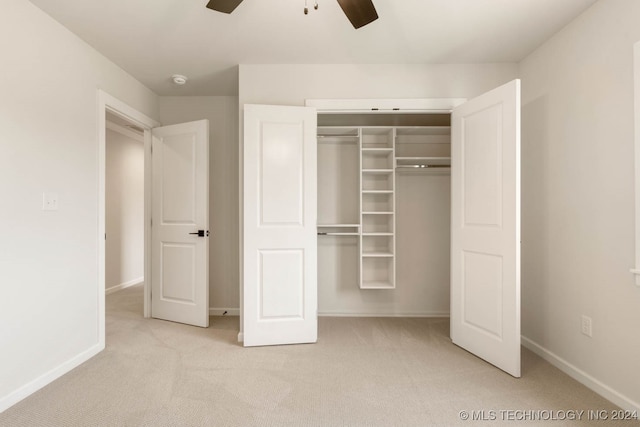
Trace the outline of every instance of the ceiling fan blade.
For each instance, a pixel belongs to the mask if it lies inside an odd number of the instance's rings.
[[[220,12],[229,14],[233,12],[236,8],[243,0],[210,0],[206,6],[208,8]]]
[[[352,24],[356,29],[360,28],[378,19],[378,15],[374,6],[372,0],[337,0],[343,11]]]

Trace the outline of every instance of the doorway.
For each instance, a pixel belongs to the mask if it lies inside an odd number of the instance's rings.
[[[106,295],[142,283],[144,278],[144,130],[134,124],[107,111],[106,124],[106,153],[105,186],[106,232],[105,289]]]
[[[139,111],[107,93],[99,89],[98,94],[98,181],[98,319],[99,343],[103,349],[105,345],[105,315],[106,265],[106,219],[107,215],[106,206],[106,174],[107,160],[106,156],[107,134],[107,116],[113,120],[120,120],[123,124],[136,127],[142,133],[144,157],[143,174],[144,199],[143,216],[143,272],[142,277],[149,278],[151,266],[150,257],[150,206],[151,198],[149,188],[151,177],[151,129],[160,125],[158,122],[150,118]],[[144,317],[150,317],[151,297],[151,291],[147,279],[144,283],[144,304],[143,313]]]

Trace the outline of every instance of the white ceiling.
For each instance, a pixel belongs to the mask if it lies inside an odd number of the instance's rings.
[[[237,64],[302,63],[408,63],[412,64],[518,62],[597,0],[374,0],[380,19],[358,30],[352,27],[335,0],[319,0],[319,9],[304,16],[303,11],[305,0],[245,0],[230,16],[205,9],[206,0],[30,0],[35,4],[105,55],[159,95],[238,95]],[[186,86],[178,87],[169,82],[171,74],[183,74],[191,78]],[[307,0],[311,7],[314,0]]]

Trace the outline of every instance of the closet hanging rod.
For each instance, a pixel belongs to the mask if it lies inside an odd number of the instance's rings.
[[[358,233],[351,233],[331,232],[318,232],[317,235],[320,236],[357,236],[360,234]]]
[[[414,165],[398,165],[397,164],[396,169],[401,169],[399,168],[406,169],[423,169],[430,168],[428,169],[435,168],[445,168],[449,169],[451,165],[430,165],[420,164],[416,164]]]

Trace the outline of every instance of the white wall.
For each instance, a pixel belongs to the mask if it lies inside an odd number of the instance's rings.
[[[460,64],[456,65],[239,65],[239,106],[241,116],[243,104],[304,105],[305,99],[342,98],[470,98],[517,78],[517,64],[494,64],[474,65]],[[358,314],[365,315],[441,315],[449,312],[448,296],[448,282],[440,282],[419,287],[399,285],[397,289],[386,291],[359,290],[354,279],[352,285],[332,279],[338,276],[354,278],[355,274],[347,274],[341,269],[342,273],[320,275],[318,309],[320,313]],[[325,245],[321,240],[320,257],[324,253]],[[353,270],[358,271],[354,261]],[[442,249],[448,251],[448,244]]]
[[[238,106],[237,97],[219,96],[205,97],[159,97],[159,116],[163,125],[206,119],[210,120],[210,239],[209,263],[210,285],[210,306],[213,314],[220,314],[226,310],[231,314],[238,314],[237,310],[239,305],[238,288],[238,156],[237,140]]]
[[[141,282],[144,275],[144,149],[143,138],[125,129],[118,131],[116,126],[106,130],[106,173],[105,188],[106,216],[105,221],[106,230],[105,291],[115,290]]]
[[[640,372],[636,367],[640,356],[640,293],[628,271],[634,261],[632,43],[640,39],[640,3],[635,0],[605,0],[597,4],[519,64],[453,65],[240,65],[239,99],[162,97],[158,114],[158,97],[26,0],[4,0],[0,17],[0,56],[3,60],[0,103],[0,279],[3,291],[0,312],[0,411],[98,351],[97,215],[97,89],[101,89],[165,124],[208,117],[212,123],[212,212],[224,212],[211,220],[213,237],[220,233],[220,244],[211,244],[211,306],[238,307],[237,148],[217,141],[238,141],[233,124],[240,104],[255,103],[302,105],[307,98],[387,98],[472,97],[520,75],[523,81],[523,330],[532,343],[569,363],[628,404],[640,403]],[[42,193],[58,192],[60,208],[55,212],[41,211]],[[594,323],[593,339],[580,335],[580,314],[592,316]],[[332,309],[330,300],[320,310]],[[359,308],[369,310],[368,301]]]
[[[392,64],[370,65],[342,64],[338,65],[317,64],[315,65],[239,65],[239,107],[246,103],[285,105],[304,105],[305,99],[326,98],[446,98],[456,97],[471,98],[517,77],[517,64],[461,64],[439,65],[402,65]]]
[[[558,363],[560,357],[573,372],[620,405],[639,409],[640,395],[640,292],[628,270],[634,266],[634,192],[633,43],[640,40],[640,3],[636,0],[608,0],[598,2],[519,64],[523,93],[523,150],[523,213],[523,289],[522,294],[523,332],[531,346]],[[582,314],[593,318],[593,339],[580,334]]]
[[[105,291],[98,288],[98,124],[97,89],[102,89],[151,117],[156,116],[157,96],[29,2],[22,0],[3,0],[0,16],[0,56],[2,63],[0,85],[0,271],[1,296],[0,303],[0,411],[19,400],[100,350],[98,309],[99,293]],[[59,210],[52,212],[41,211],[43,192],[56,192],[59,197]]]

